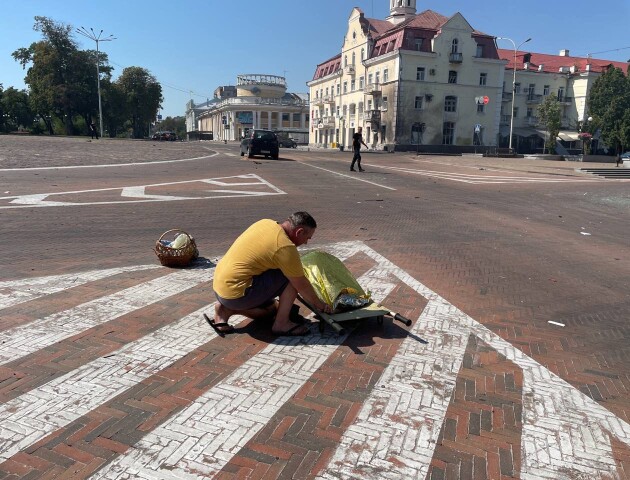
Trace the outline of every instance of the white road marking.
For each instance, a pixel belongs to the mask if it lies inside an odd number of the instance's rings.
[[[285,192],[255,174],[247,174],[228,177],[224,177],[154,184],[140,186],[118,187],[61,192],[0,197],[0,201],[9,201],[13,205],[5,206],[0,206],[1,209],[44,207],[57,206],[100,205],[138,203],[161,201],[174,201],[229,198],[245,196],[258,196],[286,194]],[[198,184],[199,183],[232,188],[200,190],[205,193],[197,196],[155,195],[145,193],[146,188],[165,187],[176,185]],[[127,200],[71,202],[63,202],[47,200],[48,197],[70,195],[112,192],[121,191],[120,197],[135,198],[139,200]],[[263,187],[268,190],[246,190],[233,188],[242,186]],[[208,195],[204,192],[212,193]]]
[[[216,475],[245,444],[272,419],[277,412],[305,383],[347,337],[330,334],[323,336],[317,334],[298,338],[283,337],[279,339],[235,370],[229,377],[209,390],[188,407],[146,436],[125,454],[119,457],[91,478],[98,479],[153,478],[157,476],[162,479],[196,478]],[[380,279],[379,271],[371,270],[359,281],[372,291],[375,299],[381,300],[396,286]]]
[[[0,309],[2,309],[39,298],[43,296],[55,293],[90,282],[127,272],[147,270],[161,268],[159,265],[141,265],[128,267],[116,268],[104,270],[95,270],[72,274],[67,274],[10,281],[0,282]]]
[[[211,155],[205,155],[205,156],[182,159],[168,160],[161,160],[149,162],[134,162],[115,164],[87,165],[64,166],[48,167],[36,167],[14,168],[10,168],[0,169],[0,172],[19,171],[32,171],[47,170],[70,169],[102,168],[120,167],[127,166],[138,166],[162,164],[187,162],[211,158],[219,154],[216,152]]]
[[[303,162],[298,162],[303,165],[322,170],[331,173],[335,175],[344,177],[348,178],[373,185],[390,190],[395,191],[395,188],[376,183],[362,178],[359,178],[360,174],[358,175],[349,175],[345,174],[335,171],[327,169],[307,163]]]
[[[548,321],[549,324],[552,324],[558,326],[565,327],[565,324],[558,322],[552,321]]]
[[[579,182],[591,182],[600,181],[599,179],[581,178],[566,178],[544,177],[509,176],[487,175],[476,175],[425,170],[420,170],[408,167],[400,167],[380,165],[371,165],[367,164],[371,167],[386,169],[418,175],[471,184],[494,184],[517,183],[556,183]]]
[[[213,278],[214,267],[210,268],[195,268],[176,272],[98,299],[93,300],[68,310],[4,331],[0,333],[0,365],[10,362],[96,326],[184,291]]]
[[[65,426],[152,375],[167,367],[187,354],[217,336],[202,317],[202,312],[212,309],[212,305],[208,305],[170,325],[166,326],[103,357],[90,362],[71,372],[9,401],[0,407],[0,462],[7,459],[58,429]]]

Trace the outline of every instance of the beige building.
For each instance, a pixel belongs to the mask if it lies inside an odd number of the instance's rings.
[[[238,76],[236,86],[219,86],[214,93],[214,99],[198,109],[193,105],[187,105],[187,117],[194,118],[189,122],[195,125],[196,131],[206,133],[206,139],[211,131],[213,140],[238,140],[248,135],[250,130],[255,128],[272,130],[284,133],[297,139],[299,143],[307,143],[309,121],[308,104],[308,96],[304,94],[288,93],[285,77],[262,74],[245,74]]]
[[[429,10],[416,15],[416,0],[390,0],[390,16],[383,20],[368,19],[359,8],[352,9],[340,53],[317,66],[313,79],[308,83],[311,105],[310,144],[325,147],[348,146],[355,131],[362,126],[366,142],[378,148],[399,149],[420,148],[424,150],[447,145],[472,148],[476,145],[495,145],[498,137],[505,61],[500,59],[492,36],[474,30],[460,13],[447,17]]]
[[[581,151],[582,146],[578,136],[581,126],[589,119],[587,99],[594,81],[611,66],[619,68],[626,72],[628,65],[624,63],[586,57],[571,57],[568,50],[561,50],[558,55],[553,55],[505,49],[499,49],[499,56],[507,61],[500,120],[501,146],[507,146],[509,142],[510,110],[512,103],[512,90],[515,65],[516,71],[514,102],[513,146],[520,153],[533,153],[542,151],[545,134],[544,127],[540,126],[537,109],[547,96],[554,92],[563,108],[559,138],[565,148]]]

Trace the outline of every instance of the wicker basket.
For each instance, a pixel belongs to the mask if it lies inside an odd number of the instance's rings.
[[[156,243],[154,251],[158,257],[161,264],[168,267],[186,267],[190,262],[198,257],[199,253],[194,239],[191,235],[184,231],[179,229],[171,229],[162,234]],[[183,248],[173,248],[162,243],[162,240],[169,235],[174,238],[179,234],[183,234],[187,236],[189,241]]]

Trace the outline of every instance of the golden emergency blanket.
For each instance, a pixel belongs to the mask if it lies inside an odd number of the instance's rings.
[[[371,303],[369,292],[365,292],[351,273],[341,261],[333,255],[320,251],[312,251],[302,256],[301,260],[306,277],[312,285],[320,300],[326,303],[336,310],[362,307]]]

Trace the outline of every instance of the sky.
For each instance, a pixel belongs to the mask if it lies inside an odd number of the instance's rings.
[[[317,64],[339,54],[352,7],[360,7],[368,18],[384,19],[389,13],[389,0],[152,0],[0,0],[0,82],[5,87],[25,88],[25,72],[10,54],[41,39],[41,34],[33,30],[34,16],[46,16],[58,22],[92,29],[116,36],[115,41],[100,44],[100,49],[107,52],[115,79],[125,67],[136,66],[148,69],[162,85],[164,99],[161,112],[164,117],[185,115],[186,102],[192,99],[198,104],[212,98],[217,86],[235,84],[237,75],[257,73],[285,76],[289,92],[306,93]],[[418,13],[430,9],[448,17],[459,11],[475,29],[491,35],[511,38],[518,44],[529,37],[528,50],[539,53],[557,54],[561,49],[569,49],[572,56],[585,56],[591,52],[594,58],[622,61],[630,60],[630,0],[606,0],[599,4],[590,0],[531,0],[518,2],[513,0],[417,0]],[[77,34],[76,39],[81,49],[95,49],[95,43]],[[498,41],[499,48],[513,48],[510,42]]]

